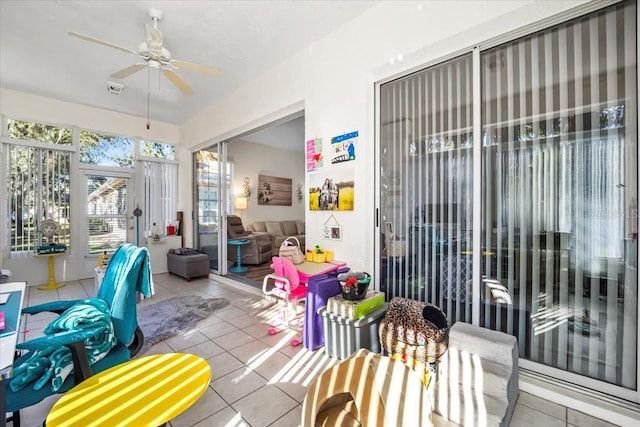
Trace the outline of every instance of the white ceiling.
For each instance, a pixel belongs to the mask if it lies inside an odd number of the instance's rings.
[[[147,117],[147,91],[150,84],[150,119],[179,125],[200,111],[227,96],[247,82],[344,24],[373,5],[373,1],[131,1],[33,1],[1,0],[0,5],[0,87],[143,117]],[[184,69],[176,71],[194,90],[194,95],[186,96],[155,70],[151,70],[149,80],[146,69],[120,81],[126,87],[120,95],[109,94],[106,87],[110,74],[139,62],[135,55],[69,36],[67,32],[72,31],[135,50],[145,40],[144,23],[153,24],[146,11],[150,8],[160,8],[164,15],[157,25],[163,35],[165,48],[170,50],[173,58],[203,64],[220,69],[225,74],[218,78]]]

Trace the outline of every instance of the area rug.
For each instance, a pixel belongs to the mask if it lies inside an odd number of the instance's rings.
[[[144,305],[138,308],[137,315],[139,325],[144,334],[144,343],[139,354],[146,352],[152,345],[171,337],[189,331],[200,321],[210,316],[214,311],[227,305],[229,301],[224,298],[205,298],[193,295],[175,297],[152,304]]]

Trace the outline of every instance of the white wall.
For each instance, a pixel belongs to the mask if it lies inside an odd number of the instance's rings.
[[[471,47],[476,44],[523,27],[585,3],[581,1],[406,1],[382,2],[325,38],[315,43],[219,103],[205,110],[181,126],[181,143],[184,148],[192,149],[202,147],[204,143],[222,141],[292,112],[304,105],[306,138],[323,137],[324,152],[328,153],[331,137],[347,131],[359,130],[360,134],[356,161],[334,166],[325,163],[324,171],[329,172],[335,167],[355,167],[355,211],[334,213],[343,230],[343,239],[339,241],[322,240],[322,225],[328,216],[326,212],[306,212],[307,241],[322,242],[322,246],[335,251],[336,258],[346,260],[352,267],[372,271],[374,255],[375,163],[375,126],[374,83]]]
[[[179,126],[155,121],[150,130],[146,130],[146,119],[38,96],[12,90],[0,89],[0,115],[11,118],[93,130],[107,134],[136,137],[173,144],[179,144]],[[61,282],[93,277],[96,263],[95,258],[86,258],[84,254],[84,219],[86,215],[82,205],[76,203],[72,205],[71,220],[71,246],[66,254],[54,257],[55,273],[55,280]],[[45,284],[48,279],[48,265],[47,258],[31,258],[9,259],[4,250],[4,240],[0,240],[2,247],[2,259],[3,267],[12,270],[12,278],[16,280],[25,280],[30,285]],[[84,194],[81,179],[72,179],[71,195]],[[81,176],[76,164],[72,168],[72,175]],[[6,187],[1,187],[0,200],[5,200]],[[135,208],[135,199],[131,199],[129,209],[131,214]],[[2,206],[0,211],[4,216],[6,207]],[[185,185],[191,186],[190,178]],[[131,182],[131,188],[135,188],[135,183]],[[5,239],[4,233],[0,239]],[[133,234],[130,240],[134,241]]]
[[[285,220],[290,219],[305,219],[305,208],[304,201],[299,201],[297,197],[297,184],[301,182],[304,186],[305,174],[305,160],[304,153],[289,151],[241,140],[234,140],[228,146],[228,160],[234,163],[234,180],[232,184],[232,193],[236,196],[242,193],[243,180],[246,176],[250,179],[251,194],[247,209],[236,214],[242,217],[245,227],[253,221]],[[293,189],[292,206],[278,206],[258,205],[257,201],[258,187],[258,175],[274,176],[292,179]]]

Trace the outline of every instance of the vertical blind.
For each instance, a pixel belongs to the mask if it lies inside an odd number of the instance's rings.
[[[636,388],[637,240],[634,231],[637,220],[637,162],[637,148],[635,107],[636,99],[636,61],[635,4],[628,2],[487,51],[481,55],[483,136],[483,180],[487,182],[483,195],[482,246],[491,248],[492,255],[485,255],[487,268],[496,265],[488,274],[501,280],[515,298],[512,305],[498,305],[495,314],[482,319],[482,325],[518,336],[521,356],[533,361],[632,389]],[[494,257],[501,262],[489,262]]]
[[[623,2],[563,24],[481,52],[479,69],[473,69],[470,54],[380,85],[380,201],[381,223],[380,286],[389,298],[401,296],[432,302],[444,310],[450,321],[472,322],[472,313],[478,313],[481,326],[517,336],[521,358],[531,361],[533,368],[546,373],[568,372],[572,381],[599,389],[602,382],[615,386],[607,390],[637,390],[637,270],[638,178],[637,123],[636,2]],[[481,145],[480,222],[473,223],[472,144]],[[472,108],[481,109],[481,141],[473,141]],[[480,228],[479,254],[473,251],[471,229]],[[480,83],[480,99],[472,99],[472,83],[474,74]],[[473,257],[481,257],[480,272],[471,275]],[[479,295],[472,295],[472,277],[479,278]]]
[[[68,150],[64,151],[19,145],[7,144],[8,176],[9,180],[8,205],[11,228],[9,243],[11,257],[29,257],[42,242],[37,227],[44,219],[52,219],[60,224],[61,230],[55,240],[60,243],[69,245],[69,211],[70,162],[71,154]]]
[[[153,233],[152,227],[156,223],[157,232],[162,235],[166,233],[166,226],[175,223],[177,216],[177,164],[164,162],[146,161],[142,162],[144,173],[144,196],[143,213],[145,221],[145,234]]]
[[[444,308],[450,320],[471,321],[471,306],[467,288],[471,278],[471,256],[471,252],[472,208],[472,66],[471,55],[467,55],[385,85],[381,87],[381,218],[384,225],[381,285],[390,297],[400,296],[425,300]]]

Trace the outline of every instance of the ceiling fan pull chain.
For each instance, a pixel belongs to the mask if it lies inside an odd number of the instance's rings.
[[[148,81],[147,101],[147,120],[146,127],[148,131],[150,128],[150,71],[149,67],[147,67]]]

